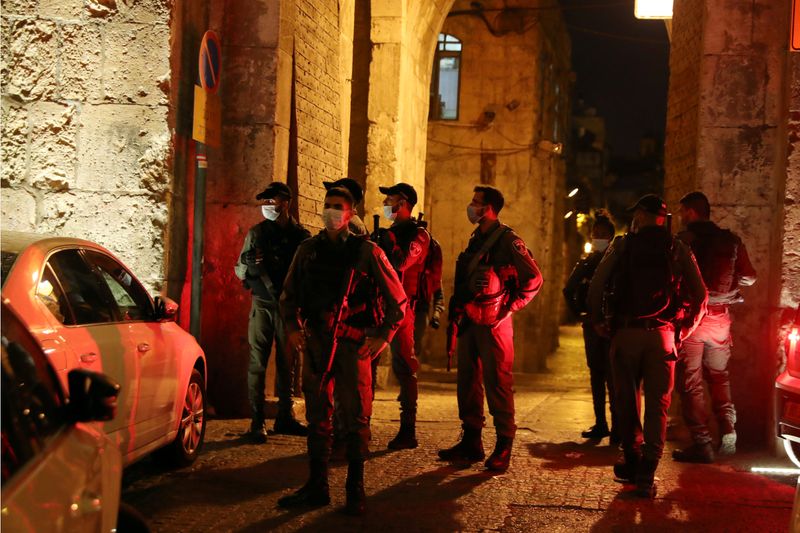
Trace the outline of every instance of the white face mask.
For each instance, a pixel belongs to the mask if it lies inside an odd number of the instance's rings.
[[[262,205],[261,208],[262,214],[264,218],[271,221],[275,221],[279,216],[280,212],[277,206],[271,205]]]
[[[606,239],[592,239],[592,251],[604,252],[609,246],[610,240]]]
[[[478,213],[478,210],[484,208],[478,208],[472,205],[467,205],[467,216],[469,221],[473,224],[477,224],[483,217],[485,213]]]
[[[344,226],[346,211],[329,208],[327,209],[323,209],[322,216],[323,223],[327,230],[334,231],[340,230]]]
[[[392,206],[384,205],[383,208],[383,213],[385,218],[391,221],[393,221],[396,219],[397,213],[393,211],[394,207]]]

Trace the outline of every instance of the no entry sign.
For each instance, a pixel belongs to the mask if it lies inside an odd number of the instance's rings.
[[[210,31],[206,31],[202,39],[199,54],[199,68],[198,68],[200,84],[203,89],[209,93],[214,94],[218,91],[220,82],[221,66],[221,48],[219,38],[214,32]]]

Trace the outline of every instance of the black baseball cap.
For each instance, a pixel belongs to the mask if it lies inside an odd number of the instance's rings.
[[[334,181],[323,181],[323,184],[326,190],[336,187],[344,188],[349,191],[353,198],[354,204],[359,204],[363,198],[363,189],[353,178],[345,177]]]
[[[627,209],[628,212],[632,212],[638,209],[641,209],[649,213],[660,216],[667,216],[667,206],[662,198],[654,194],[646,194],[640,198],[636,203]]]
[[[388,195],[399,195],[406,199],[412,207],[417,204],[417,194],[413,186],[403,182],[387,187],[379,187],[379,191],[383,194]]]
[[[290,201],[292,197],[291,189],[285,183],[279,182],[271,182],[263,191],[256,196],[256,199],[271,199],[280,196]]]

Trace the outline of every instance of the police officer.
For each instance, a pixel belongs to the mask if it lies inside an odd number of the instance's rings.
[[[420,285],[415,310],[414,343],[416,355],[421,352],[425,331],[429,325],[434,329],[439,329],[441,316],[445,309],[445,299],[442,284],[442,275],[443,261],[441,247],[431,234],[428,252],[420,279]],[[423,221],[419,215],[418,224],[427,230],[427,221]]]
[[[449,329],[457,328],[459,337],[457,352],[458,369],[457,392],[459,411],[463,432],[461,440],[453,447],[438,451],[442,460],[476,462],[484,458],[481,433],[484,422],[483,405],[484,389],[497,434],[496,447],[484,465],[490,470],[505,471],[509,465],[515,431],[512,365],[514,356],[512,314],[529,303],[540,289],[543,281],[540,271],[522,239],[509,227],[499,222],[498,215],[504,204],[504,197],[498,189],[488,186],[475,186],[473,199],[467,208],[467,218],[479,228],[474,231],[465,251],[460,254],[456,264],[454,296],[450,300]]]
[[[402,282],[408,304],[407,312],[391,344],[392,360],[392,368],[400,384],[400,428],[398,434],[388,444],[389,449],[412,449],[418,446],[415,431],[418,392],[417,375],[419,363],[416,357],[414,340],[415,311],[420,298],[420,281],[424,268],[430,241],[430,234],[411,217],[411,213],[417,202],[417,194],[413,186],[405,183],[398,183],[388,187],[379,187],[380,192],[386,195],[383,203],[384,217],[393,222],[390,228],[379,230],[373,237],[386,254]]]
[[[604,255],[591,282],[589,292],[589,309],[592,323],[600,336],[611,336],[611,356],[618,421],[624,458],[614,466],[614,474],[627,482],[635,482],[637,496],[652,498],[656,493],[654,475],[663,451],[672,386],[675,355],[675,327],[680,326],[682,336],[687,335],[696,325],[704,309],[707,296],[697,265],[688,247],[672,236],[664,225],[667,213],[666,205],[660,197],[650,194],[642,197],[628,210],[633,212],[632,232],[614,241]],[[645,402],[644,427],[641,422],[639,391],[643,383]],[[678,296],[678,287],[685,288],[685,297]],[[607,310],[603,308],[604,297],[608,305]],[[610,325],[606,320],[606,313],[610,318]]]
[[[710,203],[702,192],[694,191],[680,199],[679,216],[685,229],[677,237],[690,246],[696,258],[709,294],[707,311],[694,333],[681,344],[677,366],[678,383],[684,419],[691,433],[693,444],[686,449],[672,451],[676,461],[710,463],[715,460],[708,427],[703,383],[704,375],[708,383],[713,410],[718,421],[721,437],[718,453],[728,455],[735,453],[736,437],[735,427],[736,413],[731,394],[728,367],[731,351],[731,345],[729,305],[743,301],[738,288],[755,284],[757,274],[749,259],[745,245],[738,236],[710,221]]]
[[[393,337],[402,320],[406,303],[403,288],[394,270],[383,252],[367,239],[353,236],[347,228],[353,213],[354,199],[345,188],[333,187],[327,191],[322,216],[325,227],[319,234],[301,244],[288,273],[281,298],[281,311],[286,323],[290,348],[303,352],[303,389],[306,401],[306,414],[309,425],[308,448],[310,471],[308,482],[298,491],[279,500],[282,507],[327,505],[330,501],[327,476],[332,430],[333,396],[337,398],[346,432],[348,465],[345,511],[350,514],[363,514],[365,504],[364,481],[364,461],[370,437],[369,419],[372,407],[371,373],[370,361]]]
[[[350,192],[354,200],[354,210],[360,205],[363,199],[363,189],[353,178],[345,177],[334,181],[322,181],[326,190],[336,187],[340,187],[344,188]],[[356,212],[354,211],[349,223],[349,231],[355,235],[362,236],[369,234],[368,228]]]
[[[290,216],[288,212],[292,197],[291,191],[285,183],[271,182],[256,198],[262,201],[261,210],[265,220],[251,228],[246,235],[241,254],[234,270],[236,275],[252,293],[252,300],[248,331],[250,358],[248,369],[248,391],[252,417],[250,429],[247,434],[253,442],[264,443],[267,436],[264,418],[264,395],[266,367],[274,338],[276,345],[276,382],[279,401],[279,408],[274,427],[276,433],[292,435],[306,435],[306,428],[295,419],[292,412],[293,374],[296,353],[286,351],[283,322],[278,311],[278,301],[287,271],[298,246],[302,241],[310,237],[310,233]]]
[[[592,244],[592,252],[576,264],[563,291],[568,307],[574,314],[582,319],[582,325],[586,357],[589,370],[595,420],[595,424],[587,430],[582,432],[582,437],[590,439],[601,439],[610,435],[612,444],[619,444],[619,439],[616,433],[616,415],[614,411],[614,396],[613,379],[610,367],[609,351],[610,343],[609,339],[598,335],[589,319],[587,303],[589,285],[596,269],[599,264],[615,233],[614,225],[608,217],[598,212],[591,230]],[[606,386],[608,389],[609,405],[612,423],[610,431],[606,416]]]

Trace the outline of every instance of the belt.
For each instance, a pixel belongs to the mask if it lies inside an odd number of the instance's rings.
[[[647,318],[643,319],[637,318],[622,318],[614,320],[613,324],[617,329],[622,328],[628,328],[652,330],[659,329],[674,329],[674,326],[670,323],[660,320]]]
[[[724,304],[718,305],[707,305],[707,315],[723,315],[728,313],[728,306]]]

